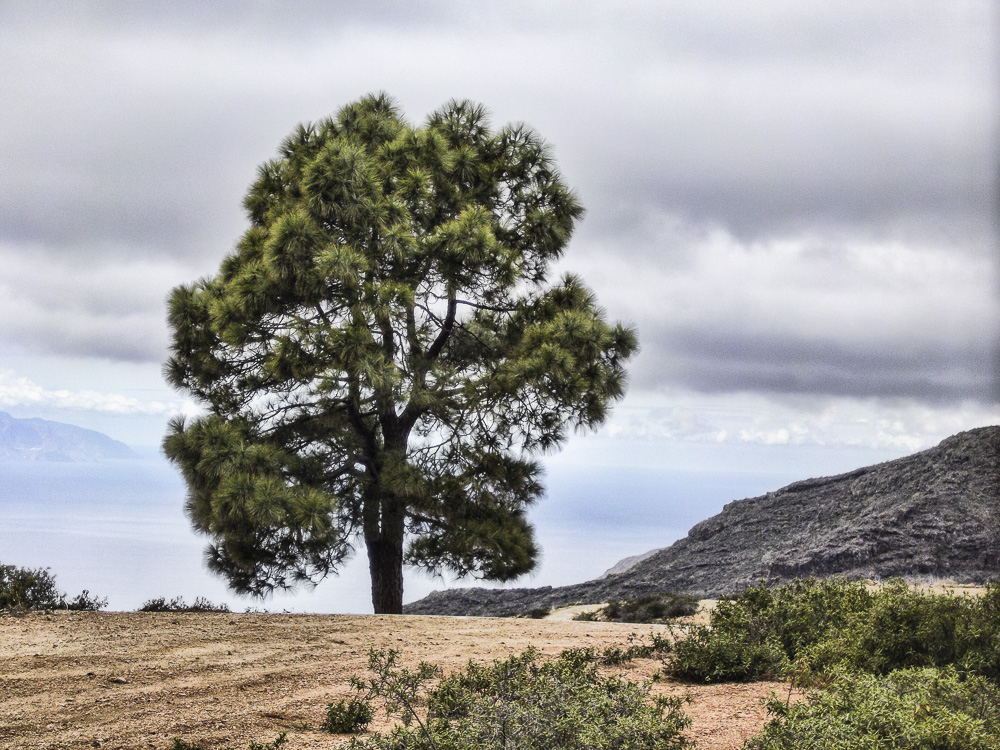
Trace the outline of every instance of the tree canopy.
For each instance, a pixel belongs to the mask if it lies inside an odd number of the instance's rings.
[[[258,595],[332,574],[360,541],[367,547],[375,612],[401,611],[403,564],[506,581],[532,570],[538,551],[524,511],[543,493],[537,456],[562,444],[569,429],[595,428],[625,391],[625,363],[637,348],[635,332],[607,321],[591,292],[572,274],[550,284],[550,265],[561,256],[583,208],[563,183],[542,140],[519,124],[492,131],[483,106],[456,100],[430,115],[423,127],[409,126],[390,98],[376,94],[348,105],[332,118],[298,127],[282,144],[276,159],[263,164],[244,201],[250,226],[215,276],[175,288],[168,303],[173,352],[164,369],[169,381],[204,404],[204,416],[174,420],[164,441],[165,454],[182,470],[189,490],[186,508],[195,528],[211,537],[207,563],[237,591]]]

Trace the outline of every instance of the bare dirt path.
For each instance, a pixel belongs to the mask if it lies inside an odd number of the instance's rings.
[[[462,668],[469,659],[489,660],[517,653],[532,645],[547,655],[578,646],[626,645],[630,635],[646,636],[653,628],[611,623],[513,619],[261,614],[83,613],[59,612],[0,617],[0,747],[21,750],[68,748],[169,748],[173,737],[208,747],[243,750],[251,740],[268,743],[284,730],[288,735],[287,750],[340,747],[347,738],[318,732],[328,702],[351,695],[349,676],[365,674],[369,648],[395,648],[406,666],[428,660],[449,671]],[[787,689],[777,682],[699,687],[668,684],[662,689],[672,693],[690,693],[693,699],[686,712],[696,721],[690,735],[702,750],[731,750],[758,731],[766,717],[759,698]],[[627,670],[637,678],[650,676],[659,664],[639,659]],[[381,714],[376,729],[388,726]]]

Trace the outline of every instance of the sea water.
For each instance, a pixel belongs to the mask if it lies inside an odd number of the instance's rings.
[[[109,600],[109,610],[130,611],[152,598],[183,596],[190,604],[198,595],[240,611],[250,608],[285,611],[370,613],[371,609],[367,563],[362,547],[340,572],[313,589],[278,595],[264,601],[238,597],[228,591],[223,580],[207,571],[203,562],[206,539],[194,533],[184,513],[185,486],[179,474],[162,456],[148,455],[138,459],[95,463],[26,462],[0,463],[0,563],[51,569],[59,589],[73,596],[84,589]],[[727,501],[775,489],[780,478],[748,472],[688,471],[644,468],[616,471],[607,468],[557,465],[545,476],[546,496],[528,512],[543,554],[537,572],[510,585],[523,586],[565,585],[595,578],[622,558],[667,545],[684,535],[693,523],[717,513]],[[404,601],[412,601],[445,586],[477,585],[476,581],[455,581],[407,571]]]

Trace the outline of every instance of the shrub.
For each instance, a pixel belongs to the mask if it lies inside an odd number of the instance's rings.
[[[963,618],[958,637],[962,647],[960,665],[964,668],[985,677],[1000,686],[1000,580],[987,584],[985,593],[976,600],[971,617]]]
[[[592,621],[599,618],[608,621],[630,623],[651,623],[664,622],[674,618],[696,614],[698,607],[698,599],[692,596],[665,592],[624,600],[612,601],[599,610],[584,613],[573,619],[584,621]]]
[[[67,599],[67,595],[57,589],[54,575],[46,568],[31,569],[0,564],[0,609],[15,610],[61,609],[96,611],[107,606],[107,599],[94,597],[86,590],[72,599]]]
[[[745,633],[752,642],[760,642],[774,638],[789,659],[794,661],[805,650],[822,640],[831,632],[844,627],[853,614],[867,609],[871,603],[871,595],[863,583],[835,578],[822,580],[811,578],[796,580],[781,586],[760,585],[746,589],[736,597],[723,597],[712,612],[711,625],[713,629],[728,634]]]
[[[651,632],[649,642],[637,642],[633,634],[628,637],[628,645],[624,648],[617,646],[608,646],[604,648],[599,657],[594,656],[594,660],[605,666],[616,666],[628,663],[637,658],[652,658],[672,652],[673,644],[669,638]],[[575,649],[583,653],[591,653],[593,649]]]
[[[108,602],[107,598],[99,598],[91,595],[89,591],[85,589],[75,597],[65,601],[65,608],[72,611],[97,611],[106,607]]]
[[[778,640],[772,636],[761,637],[757,634],[714,630],[704,626],[697,626],[689,631],[687,635],[674,643],[671,655],[666,664],[666,672],[677,679],[708,683],[725,682],[744,682],[781,677],[789,667],[789,661]]]
[[[850,614],[869,605],[869,595],[863,584],[835,579],[823,580],[805,579],[774,588],[763,584],[745,590],[736,597],[722,597],[712,612],[709,627],[700,626],[690,629],[685,637],[678,640],[666,665],[667,674],[696,682],[745,681],[779,678],[803,651],[813,646],[847,621]]]
[[[381,697],[416,728],[400,725],[389,734],[352,741],[352,747],[361,750],[449,750],[517,747],[522,750],[573,750],[635,747],[672,749],[692,746],[682,733],[691,721],[680,711],[681,700],[650,696],[649,686],[600,675],[594,662],[593,652],[567,651],[554,660],[540,661],[536,650],[531,650],[486,665],[469,662],[465,670],[445,677],[427,694],[425,719],[417,709],[420,689],[441,673],[436,667],[422,663],[415,672],[396,667],[396,652],[372,652],[369,660],[376,674],[372,680],[355,682],[356,687],[367,689],[370,697]]]
[[[353,734],[365,731],[374,717],[374,710],[367,701],[352,699],[329,704],[326,718],[321,728],[328,733],[339,734]]]
[[[183,613],[210,612],[228,613],[230,611],[227,604],[215,604],[204,597],[197,597],[191,606],[186,603],[183,597],[179,596],[167,601],[163,596],[148,600],[136,611],[143,612],[166,612]]]
[[[283,731],[274,741],[267,743],[260,743],[253,741],[247,746],[247,750],[278,750],[287,743],[286,735]],[[205,750],[202,745],[189,743],[179,738],[173,738],[170,750]]]
[[[879,675],[912,667],[955,667],[1000,682],[1000,598],[997,584],[989,586],[985,595],[979,598],[946,594],[926,594],[911,589],[903,581],[892,581],[874,594],[868,607],[852,614],[842,628],[829,634],[806,651],[804,660],[812,673],[828,672],[838,666]]]
[[[910,667],[944,667],[950,665],[1000,682],[1000,585],[991,584],[982,598],[919,593],[900,581],[892,581],[873,593],[858,582],[807,579],[776,587],[756,586],[736,596],[723,598],[712,613],[710,627],[693,628],[677,642],[666,667],[667,674],[695,681],[773,679],[793,665],[797,681],[807,684],[840,666],[879,675]]]
[[[551,608],[547,607],[540,607],[538,608],[533,608],[528,612],[528,616],[532,619],[543,619],[551,613]]]
[[[36,609],[57,608],[63,602],[63,596],[55,586],[55,577],[46,569],[30,569],[0,564],[0,607],[7,609]]]
[[[768,709],[774,717],[760,734],[743,744],[744,750],[799,750],[803,748],[823,748],[827,750],[869,750],[873,748],[891,748],[896,750],[994,750],[1000,746],[1000,690],[981,677],[961,675],[953,669],[922,668],[895,671],[884,677],[836,669],[831,687],[812,694],[808,700],[790,706],[772,696]]]

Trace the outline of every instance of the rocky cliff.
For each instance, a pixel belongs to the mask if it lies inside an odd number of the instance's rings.
[[[495,615],[523,612],[533,608],[626,598],[665,590],[702,595],[730,594],[762,579],[785,581],[796,577],[841,575],[868,578],[906,577],[911,578],[939,577],[961,582],[979,582],[1000,577],[1000,426],[975,429],[950,437],[935,447],[907,457],[834,476],[797,482],[767,495],[731,502],[721,513],[694,526],[686,537],[615,574],[572,586],[529,589],[457,589],[433,594],[404,608],[405,613]]]

